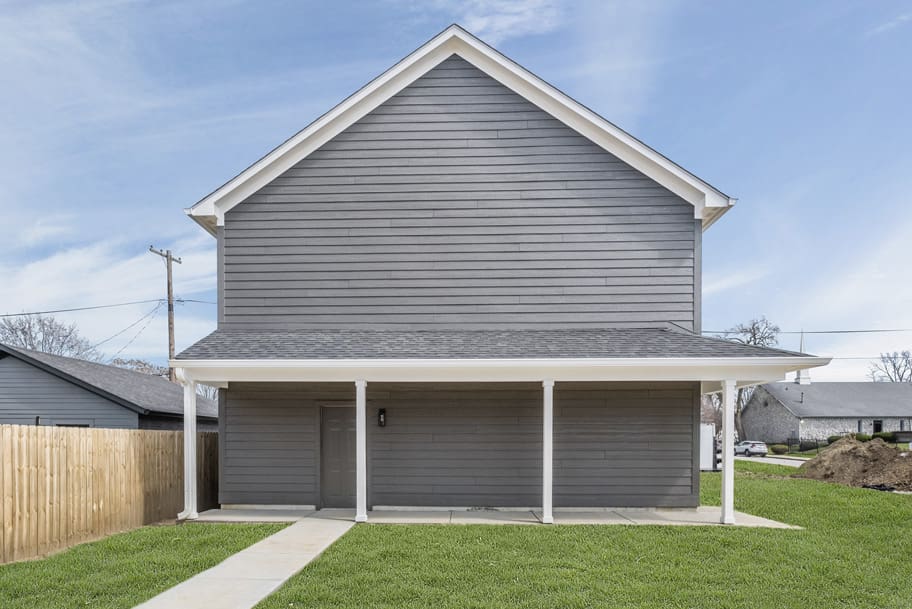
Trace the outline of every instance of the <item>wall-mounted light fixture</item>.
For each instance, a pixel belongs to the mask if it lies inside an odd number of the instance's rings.
[[[385,427],[386,423],[386,409],[381,407],[378,411],[378,427]]]

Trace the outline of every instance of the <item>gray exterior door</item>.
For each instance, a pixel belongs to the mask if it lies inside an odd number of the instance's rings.
[[[343,508],[355,507],[356,466],[355,461],[355,407],[321,407],[321,473],[320,482],[322,507],[335,508]]]

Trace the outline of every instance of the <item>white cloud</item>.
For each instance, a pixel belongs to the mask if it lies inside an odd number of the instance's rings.
[[[702,293],[704,297],[725,292],[751,284],[762,279],[770,274],[769,269],[759,268],[749,268],[747,269],[737,269],[731,270],[718,274],[706,274],[703,278],[703,286]]]
[[[912,22],[912,13],[905,13],[897,16],[868,30],[866,33],[866,37],[871,37],[878,36],[910,22]]]
[[[20,265],[3,263],[0,268],[4,280],[0,286],[0,298],[6,313],[59,309],[164,298],[165,292],[165,272],[162,260],[141,248],[114,239],[62,249],[46,257]],[[192,298],[211,293],[215,290],[215,243],[208,235],[176,242],[169,245],[184,261],[174,267],[175,296],[179,298]],[[81,333],[94,343],[104,340],[149,312],[155,305],[151,303],[88,311],[55,314],[58,319],[77,324]],[[214,305],[188,304],[177,306],[176,334],[179,347],[188,345],[214,328]],[[167,357],[167,331],[165,310],[163,306],[149,325],[122,354],[161,360]],[[146,323],[142,323],[102,346],[102,350],[110,355],[125,345]]]
[[[0,57],[4,59],[0,77],[0,89],[17,94],[0,96],[0,128],[8,145],[0,148],[0,205],[12,208],[34,198],[37,186],[93,172],[113,160],[140,164],[141,160],[203,142],[213,134],[257,133],[279,121],[301,120],[291,129],[300,128],[340,99],[321,91],[345,81],[344,93],[375,75],[380,68],[377,59],[316,65],[279,72],[251,70],[214,74],[184,83],[169,79],[169,74],[148,61],[148,55],[161,56],[160,41],[148,34],[158,28],[167,28],[174,19],[204,21],[206,3],[193,3],[192,10],[181,3],[99,1],[71,3],[26,3],[0,13]],[[276,139],[289,135],[283,131]]]
[[[450,0],[437,0],[408,6],[426,20],[439,17],[459,23],[476,36],[493,45],[534,35],[554,34],[548,41],[549,53],[542,50],[538,62],[539,68],[554,58],[555,63],[551,68],[572,95],[622,127],[633,129],[639,117],[646,113],[658,67],[668,61],[664,40],[679,6],[677,1],[658,2],[645,0],[588,0],[577,2],[557,0],[472,0],[465,2]]]
[[[19,222],[15,232],[15,242],[17,246],[24,248],[30,248],[42,245],[58,240],[62,237],[72,234],[72,216],[64,214],[52,214],[41,218]]]
[[[775,317],[784,328],[805,328],[811,330],[890,329],[912,328],[912,268],[907,263],[912,221],[897,222],[891,231],[884,234],[867,236],[867,243],[859,241],[849,253],[834,250],[818,261],[809,261],[802,266],[809,281],[799,289],[793,288],[778,306]],[[813,372],[813,378],[820,380],[867,381],[870,361],[881,353],[912,348],[912,333],[871,333],[806,335],[806,351],[848,359],[837,359],[827,367]],[[786,346],[797,349],[797,337],[792,337],[794,344]]]
[[[498,44],[508,39],[549,32],[557,28],[562,23],[563,11],[562,3],[552,0],[472,0],[457,3],[456,13],[458,22],[471,32],[492,45]]]
[[[402,5],[425,20],[435,19],[442,16],[444,20],[458,24],[491,45],[497,45],[507,40],[519,38],[529,35],[545,34],[559,28],[564,20],[565,3],[560,0],[435,0],[418,3],[406,3],[399,0],[394,0],[394,4]]]
[[[678,2],[655,2],[640,0],[620,0],[609,2],[582,2],[575,13],[573,31],[566,41],[577,54],[576,60],[572,66],[565,66],[565,71],[579,84],[574,89],[575,96],[610,120],[627,129],[634,129],[639,118],[648,112],[650,98],[653,93],[658,69],[667,59],[664,43],[678,7]]]

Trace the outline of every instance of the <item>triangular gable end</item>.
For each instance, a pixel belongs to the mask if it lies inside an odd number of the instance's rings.
[[[704,230],[733,205],[735,201],[520,66],[457,25],[452,25],[222,186],[185,212],[212,234],[223,224],[225,213],[280,175],[452,55],[457,55],[529,101],[693,205],[695,218],[702,220]]]

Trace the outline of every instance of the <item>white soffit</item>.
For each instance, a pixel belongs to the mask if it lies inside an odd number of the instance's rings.
[[[665,187],[694,205],[695,219],[702,219],[704,230],[734,204],[734,200],[547,83],[458,26],[452,25],[232,179],[185,212],[212,234],[224,223],[224,214],[266,185],[330,140],[453,54],[457,55]]]
[[[528,382],[546,380],[564,381],[706,381],[728,379],[755,382],[767,382],[784,379],[788,372],[827,365],[829,357],[755,357],[751,358],[687,358],[485,359],[364,359],[286,360],[171,360],[170,365],[182,370],[194,380],[205,384],[231,382],[274,381],[305,382],[348,382],[360,379],[372,382]]]

